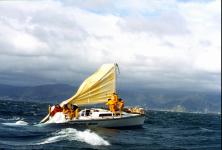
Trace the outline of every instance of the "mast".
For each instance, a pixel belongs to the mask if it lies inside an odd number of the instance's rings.
[[[117,93],[117,87],[116,89],[117,85],[117,70],[119,73],[119,67],[117,63],[114,63],[114,68],[115,66],[114,70],[115,69],[114,81],[115,79],[114,86],[115,91],[113,92]]]

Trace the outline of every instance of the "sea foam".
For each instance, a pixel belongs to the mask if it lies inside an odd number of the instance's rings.
[[[57,112],[54,116],[49,119],[46,123],[62,123],[67,122],[67,121],[64,114],[61,112]]]
[[[108,141],[105,140],[97,134],[87,129],[88,130],[83,131],[79,131],[75,129],[71,128],[65,128],[67,129],[62,129],[62,130],[53,134],[53,136],[46,139],[39,143],[37,144],[45,144],[52,143],[64,140],[73,141],[77,141],[84,142],[91,145],[96,145],[98,146],[103,145],[107,146],[110,145]]]

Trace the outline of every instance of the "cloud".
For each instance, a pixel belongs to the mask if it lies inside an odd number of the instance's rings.
[[[5,65],[0,65],[0,72],[2,77],[0,82],[5,83],[27,85],[32,84],[55,83],[73,83],[80,84],[82,80],[95,71],[102,63],[118,62],[121,70],[120,85],[129,85],[144,88],[156,88],[160,87],[169,89],[220,90],[221,74],[221,1],[217,0],[207,1],[202,0],[194,1],[180,1],[172,0],[168,1],[158,0],[149,1],[143,0],[138,1],[132,0],[115,2],[111,0],[100,0],[80,2],[80,1],[50,1],[2,1],[0,7],[0,63]]]

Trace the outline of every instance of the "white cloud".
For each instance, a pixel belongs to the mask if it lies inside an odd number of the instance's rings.
[[[42,49],[46,47],[47,47],[47,45],[39,41],[39,40],[32,36],[28,34],[24,33],[17,33],[19,34],[14,34],[12,40],[11,38],[12,42],[12,45],[13,43],[15,47],[19,49],[27,50],[31,50]]]
[[[174,0],[166,1],[161,0],[145,1],[146,0],[136,1],[133,0],[116,2],[110,1],[96,0],[98,1],[86,1],[84,4],[79,1],[32,1],[0,2],[0,63],[5,63],[5,65],[0,67],[0,72],[8,73],[16,79],[17,72],[30,76],[34,74],[37,78],[45,79],[44,82],[66,82],[70,83],[74,81],[81,81],[103,63],[112,62],[118,62],[123,73],[121,78],[125,85],[131,80],[133,85],[139,82],[142,87],[148,86],[153,87],[179,88],[196,86],[200,88],[214,90],[220,88],[221,60],[221,42],[221,10],[220,1],[195,2],[191,1],[187,2],[179,2]],[[202,74],[206,74],[202,78]]]
[[[202,70],[213,72],[219,72],[217,71],[221,69],[221,62],[217,61],[220,60],[221,60],[221,53],[218,51],[208,51],[203,53],[198,56],[197,57],[194,64],[196,67]]]

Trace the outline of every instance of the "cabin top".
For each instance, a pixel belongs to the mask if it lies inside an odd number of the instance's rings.
[[[113,113],[107,110],[98,108],[93,108],[89,109],[85,109],[81,110],[79,114],[80,114],[80,117],[85,117],[89,116],[93,118],[98,118],[103,117],[101,118],[106,117],[113,117],[114,115]],[[120,115],[118,112],[116,114],[117,116]]]

